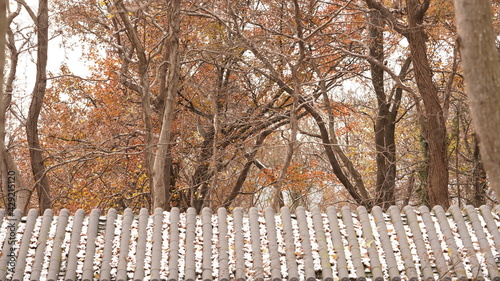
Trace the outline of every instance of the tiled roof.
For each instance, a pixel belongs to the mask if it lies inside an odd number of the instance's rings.
[[[1,219],[0,242],[3,246],[0,258],[0,280],[214,280],[273,280],[342,280],[500,280],[499,270],[500,258],[499,206],[492,210],[485,206],[476,209],[470,206],[463,209],[453,206],[446,212],[438,206],[430,210],[426,207],[400,209],[392,206],[385,214],[377,206],[369,213],[361,206],[354,213],[348,208],[328,208],[325,214],[315,207],[309,212],[300,207],[292,214],[286,206],[276,215],[270,207],[260,212],[254,207],[246,211],[238,207],[229,213],[223,208],[214,213],[206,207],[198,216],[193,208],[184,213],[175,208],[168,212],[157,209],[151,216],[145,208],[136,217],[129,208],[122,215],[111,209],[105,216],[94,210],[87,217],[81,209],[71,216],[67,210],[62,210],[57,217],[49,209],[40,217],[34,209],[24,218],[18,210],[13,217],[5,217],[5,211],[0,210]]]

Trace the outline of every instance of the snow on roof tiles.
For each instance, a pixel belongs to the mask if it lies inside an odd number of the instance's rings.
[[[0,210],[0,242],[3,246],[0,258],[0,280],[185,280],[189,281],[228,280],[314,281],[319,279],[331,281],[370,280],[490,280],[499,281],[500,249],[500,206],[493,209],[483,206],[477,209],[467,205],[463,210],[453,205],[446,213],[439,205],[430,210],[425,206],[415,209],[407,206],[401,210],[393,205],[385,214],[378,206],[369,213],[363,206],[352,212],[347,206],[339,210],[330,206],[324,214],[316,207],[309,212],[299,206],[293,215],[286,206],[276,215],[270,207],[264,210],[235,208],[230,215],[224,208],[214,213],[206,207],[198,216],[193,208],[182,214],[176,207],[167,213],[158,208],[151,216],[145,208],[136,216],[129,208],[121,215],[111,208],[105,216],[94,210],[87,217],[81,209],[71,216],[67,210],[62,210],[57,217],[49,209],[40,217],[34,209],[24,218],[17,209],[12,217],[7,217],[4,210]]]

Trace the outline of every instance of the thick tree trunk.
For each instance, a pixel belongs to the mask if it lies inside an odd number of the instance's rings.
[[[30,153],[31,166],[35,182],[35,186],[37,191],[40,211],[42,212],[51,207],[51,203],[49,183],[46,173],[38,131],[38,121],[44,98],[47,82],[46,74],[48,43],[48,0],[40,0],[38,5],[37,32],[37,70],[34,90],[32,99],[28,114],[26,126],[27,139]]]
[[[421,4],[419,0],[408,0],[407,3],[409,25],[409,29],[406,35],[409,43],[412,59],[415,78],[424,106],[426,123],[426,139],[429,149],[429,163],[428,186],[429,197],[431,205],[442,205],[445,209],[450,205],[448,189],[447,142],[446,128],[444,114],[438,96],[438,92],[432,80],[432,72],[428,60],[426,44],[427,39],[423,25],[423,19],[430,1],[426,0]]]
[[[500,140],[499,136],[500,132],[500,59],[495,42],[496,35],[493,30],[491,15],[491,4],[489,0],[455,0],[455,6],[460,48],[466,84],[474,125],[478,135],[482,158],[485,168],[497,197],[500,198]]]

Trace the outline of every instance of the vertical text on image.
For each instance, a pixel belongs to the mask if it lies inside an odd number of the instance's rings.
[[[9,251],[8,258],[8,271],[13,273],[15,269],[16,265],[16,253],[17,237],[16,239],[17,231],[17,218],[13,215],[16,208],[16,198],[15,194],[16,186],[16,173],[13,171],[8,171],[8,177],[7,181],[8,185],[7,207],[8,217],[9,217],[7,226],[9,235],[8,238]]]
[[[16,184],[16,173],[13,171],[8,171],[8,181],[7,179],[8,187],[8,194],[7,205],[8,216],[12,216],[14,215],[14,211],[16,208],[16,198],[15,194]]]

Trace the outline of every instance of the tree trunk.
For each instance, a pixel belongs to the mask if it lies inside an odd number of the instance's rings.
[[[236,182],[230,194],[226,197],[222,206],[229,209],[230,206],[240,193],[243,188],[244,183],[250,171],[251,166],[255,163],[255,157],[259,149],[263,145],[264,141],[271,133],[275,131],[275,128],[271,129],[265,130],[259,134],[255,143],[252,148],[251,152],[246,155],[247,160],[248,160],[244,167],[240,173]]]
[[[161,130],[154,161],[152,177],[153,184],[152,197],[152,209],[159,208],[168,209],[168,203],[167,193],[166,178],[171,175],[165,174],[165,168],[166,158],[171,157],[168,155],[171,138],[171,129],[173,120],[179,82],[180,72],[179,36],[180,32],[180,0],[170,0],[170,7],[169,27],[170,35],[167,45],[167,51],[169,55],[169,72],[167,77],[168,81],[167,88],[167,98],[166,96]]]
[[[428,59],[426,45],[427,37],[423,25],[424,15],[428,8],[430,0],[424,0],[421,5],[419,0],[408,0],[407,3],[409,26],[409,31],[405,34],[408,40],[412,59],[415,78],[424,106],[426,122],[426,140],[428,144],[429,152],[429,163],[428,186],[429,197],[431,205],[440,205],[446,209],[450,205],[448,189],[447,142],[446,128],[444,114],[438,96],[438,92],[432,80],[432,73]]]
[[[9,170],[7,166],[6,159],[7,149],[5,144],[6,112],[6,106],[4,103],[5,98],[4,93],[4,75],[5,57],[6,35],[7,30],[6,9],[7,4],[5,0],[0,0],[0,158],[0,169],[1,174],[2,190],[4,197],[4,208],[8,208],[8,201],[9,185],[8,181],[9,177]]]
[[[481,157],[478,139],[477,140],[477,136],[474,136],[474,145],[473,162],[474,166],[473,171],[473,188],[472,195],[470,199],[474,207],[479,207],[487,202],[486,201],[487,178],[486,174]]]
[[[314,118],[321,133],[320,136],[327,155],[334,173],[358,204],[362,205],[370,209],[373,207],[373,201],[366,189],[361,175],[352,162],[347,156],[339,145],[335,130],[335,116],[332,109],[332,104],[329,97],[326,85],[324,80],[319,82],[322,95],[326,105],[326,110],[328,114],[328,129],[320,114],[311,106],[305,106],[307,112]],[[345,174],[340,166],[340,164],[335,155],[337,155],[345,166],[349,174]],[[351,184],[349,177],[354,181]],[[318,73],[320,77],[322,76]]]
[[[37,28],[37,70],[35,84],[31,104],[29,109],[26,127],[27,138],[30,154],[31,165],[38,197],[40,211],[43,212],[51,207],[50,189],[48,179],[46,173],[38,131],[38,120],[43,104],[47,81],[46,74],[48,43],[48,0],[39,0],[38,15],[36,24]]]
[[[118,46],[118,53],[122,61],[122,66],[120,70],[120,81],[125,87],[138,93],[141,95],[141,105],[144,123],[144,127],[146,138],[146,142],[144,151],[145,159],[146,174],[149,179],[150,195],[151,202],[153,197],[153,180],[152,182],[154,159],[154,148],[153,127],[151,102],[150,83],[149,61],[136,29],[130,18],[126,7],[122,0],[118,0],[109,5],[108,9],[116,10],[124,26],[120,26],[117,21],[113,21],[115,30],[115,35]],[[136,84],[129,79],[129,71],[131,62],[137,59],[137,66],[140,80],[140,84]],[[122,44],[122,39],[119,33],[125,29],[131,47],[127,47],[126,44]],[[159,75],[163,75],[162,70]]]
[[[380,205],[384,210],[395,204],[395,174],[392,173],[392,169],[395,165],[394,160],[394,156],[390,154],[396,150],[388,147],[394,145],[394,127],[393,120],[388,120],[391,116],[384,86],[384,71],[382,67],[374,62],[370,62],[370,66],[372,83],[377,99],[378,111],[374,127],[375,135],[376,158],[377,168],[375,205]],[[383,19],[379,11],[372,8],[368,14],[369,46],[369,50],[370,56],[383,64],[384,58]],[[370,1],[367,6],[370,8]]]
[[[272,200],[272,205],[277,213],[284,205],[283,185],[294,155],[297,144],[298,122],[297,114],[299,97],[301,90],[301,84],[299,79],[300,69],[302,69],[305,54],[303,36],[302,17],[300,7],[297,0],[293,0],[295,15],[294,19],[295,23],[296,32],[298,39],[299,56],[297,62],[291,66],[291,71],[294,91],[292,95],[292,106],[290,114],[290,136],[288,142],[286,156],[278,179],[275,186],[275,191]]]
[[[395,191],[396,185],[396,178],[397,174],[396,169],[396,122],[403,93],[403,89],[401,87],[397,87],[392,101],[386,101],[387,113],[384,109],[380,112],[386,114],[383,131],[384,133],[383,139],[384,149],[383,154],[385,161],[385,165],[384,169],[380,171],[378,169],[377,173],[384,173],[384,177],[379,178],[384,181],[377,182],[377,187],[380,187],[380,192],[377,192],[378,196],[377,199],[381,201],[380,205],[385,208],[387,208],[396,203]],[[399,75],[400,81],[404,80],[408,72],[411,63],[411,59],[407,57],[401,68]]]
[[[449,206],[448,183],[447,150],[447,138],[444,112],[438,97],[438,92],[432,80],[432,71],[428,59],[426,45],[427,38],[423,24],[424,16],[430,5],[430,0],[407,0],[408,26],[404,27],[385,6],[378,1],[372,0],[366,0],[369,5],[380,12],[391,24],[394,29],[408,39],[416,83],[424,105],[424,114],[425,124],[421,124],[423,128],[422,132],[428,144],[429,152],[429,156],[428,193],[431,205],[441,204],[445,209]]]
[[[327,128],[323,119],[319,113],[311,106],[306,104],[305,107],[309,114],[313,117],[320,132],[321,139],[323,143],[324,148],[333,172],[338,179],[346,189],[351,196],[356,202],[357,204],[365,206],[367,209],[371,209],[373,207],[372,203],[370,199],[362,195],[360,191],[359,186],[354,186],[343,171],[337,158],[332,147],[332,143],[331,143]]]
[[[291,166],[293,156],[297,147],[298,120],[297,116],[298,100],[298,96],[293,96],[293,103],[290,115],[290,135],[287,146],[287,149],[282,169],[278,178],[275,185],[275,190],[272,199],[272,206],[277,213],[285,204],[284,200],[283,191],[284,183],[288,172],[288,168]],[[294,74],[294,78],[293,76],[296,91],[300,88],[298,84],[298,77]]]
[[[491,3],[487,0],[455,0],[455,7],[457,22],[457,29],[467,91],[469,99],[474,126],[479,137],[479,142],[483,163],[497,197],[500,198],[500,137],[500,116],[499,112],[500,104],[500,64],[498,51],[495,42],[496,35],[494,34],[491,16]]]
[[[25,214],[31,193],[22,179],[21,175],[12,157],[8,151],[8,147],[5,143],[6,131],[6,125],[7,121],[6,116],[7,111],[11,103],[13,88],[13,83],[16,76],[19,53],[14,42],[14,35],[10,27],[12,20],[19,15],[18,11],[7,16],[6,13],[6,1],[0,1],[0,92],[0,170],[2,182],[2,190],[4,194],[6,208],[8,208],[8,201],[11,200],[11,206],[21,210]],[[9,61],[10,68],[7,77],[4,76],[5,56],[5,46],[8,46],[10,52]],[[15,196],[9,191],[9,187],[14,188]],[[12,206],[12,199],[15,199],[15,204]]]
[[[396,173],[396,147],[395,134],[396,122],[403,92],[402,87],[393,88],[394,93],[389,98],[386,93],[384,83],[384,70],[383,65],[385,58],[383,29],[385,25],[384,18],[380,11],[376,9],[371,1],[365,1],[370,10],[367,16],[368,20],[369,41],[368,42],[370,57],[375,60],[369,60],[373,87],[377,100],[378,110],[374,126],[376,154],[377,172],[375,191],[376,189],[375,205],[379,205],[385,209],[396,203],[395,193]],[[407,58],[403,64],[399,76],[400,81],[403,81],[406,76],[412,59]]]
[[[192,180],[192,185],[189,196],[190,200],[189,205],[195,208],[199,213],[201,210],[205,202],[206,196],[209,190],[209,181],[212,176],[209,163],[212,158],[212,146],[214,139],[214,131],[212,127],[210,130],[203,135],[204,140],[202,144],[200,156],[198,158],[198,165],[193,175]]]

